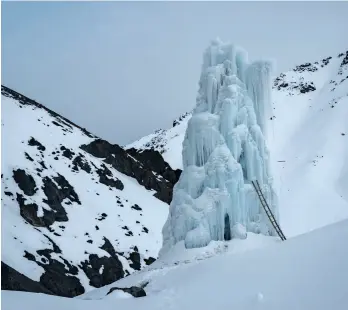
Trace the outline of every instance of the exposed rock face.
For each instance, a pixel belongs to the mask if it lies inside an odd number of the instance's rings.
[[[26,195],[31,196],[35,194],[36,190],[36,184],[34,179],[31,175],[26,173],[25,171],[21,169],[18,169],[13,171],[13,177],[15,181],[18,185],[19,187]]]
[[[130,155],[120,147],[99,139],[87,131],[36,102],[2,85],[3,116],[2,121],[3,136],[6,145],[2,172],[2,215],[12,220],[3,230],[7,233],[5,251],[9,254],[2,257],[2,289],[38,292],[68,297],[73,297],[84,293],[87,288],[107,285],[155,261],[158,253],[151,243],[160,241],[160,232],[154,233],[151,227],[146,227],[147,217],[166,213],[168,206],[157,199],[147,190],[156,190],[155,195],[163,201],[170,202],[172,190],[175,180],[175,173],[164,162],[160,155],[156,154],[156,164],[152,166],[150,158],[144,157],[145,164],[137,154]],[[139,182],[128,182],[127,188],[120,179],[126,177],[122,173],[134,178]],[[151,209],[143,205],[143,194],[151,204]],[[19,248],[20,257],[15,257],[10,249]],[[29,266],[39,271],[39,275],[27,272]],[[21,131],[15,123],[22,123],[24,118],[26,126]],[[133,189],[138,193],[137,197],[132,197]],[[10,149],[14,156],[6,151]],[[137,248],[141,243],[141,252]]]
[[[170,167],[163,159],[161,155],[156,151],[150,150],[139,154],[135,149],[126,151],[117,145],[113,145],[106,141],[101,139],[97,139],[87,145],[82,145],[81,149],[99,158],[103,158],[106,163],[111,164],[114,168],[123,173],[134,178],[148,190],[152,189],[156,191],[155,197],[167,203],[171,203],[173,187],[177,180],[180,174],[180,170],[174,171]]]
[[[140,287],[133,286],[129,288],[121,288],[115,287],[111,288],[107,294],[108,295],[117,290],[120,290],[126,293],[128,293],[132,295],[132,296],[137,298],[138,297],[142,297],[146,296],[146,293],[144,289]]]
[[[127,150],[128,153],[135,158],[145,165],[149,167],[155,172],[161,175],[165,179],[174,185],[179,179],[181,173],[180,169],[173,170],[166,161],[165,162],[161,154],[156,150],[151,150],[149,149],[141,151],[140,152],[133,148]]]
[[[97,254],[92,254],[89,256],[89,260],[81,263],[81,266],[90,281],[90,285],[98,288],[105,285],[110,284],[124,277],[124,273],[122,264],[119,260],[116,255],[110,257],[104,256],[99,258]]]
[[[24,275],[20,273],[3,262],[1,262],[1,290],[10,290],[30,292],[38,293],[53,294],[50,290],[47,289],[44,285],[39,282],[34,281]]]
[[[45,270],[45,271],[40,278],[40,284],[51,292],[52,294],[67,297],[73,297],[81,294],[85,292],[84,288],[81,284],[79,279],[75,276],[78,274],[78,268],[72,265],[65,259],[61,255],[62,251],[52,239],[45,235],[51,244],[54,249],[49,249],[37,250],[36,254],[43,257],[39,260],[37,260],[35,255],[25,251],[25,258],[35,262]],[[63,263],[54,258],[52,258],[52,254],[59,256],[63,261]]]

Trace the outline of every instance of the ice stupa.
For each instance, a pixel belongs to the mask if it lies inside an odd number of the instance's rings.
[[[275,231],[263,209],[251,184],[252,180],[257,180],[274,216],[278,220],[277,198],[272,185],[272,177],[269,166],[269,152],[266,145],[267,132],[265,122],[271,115],[271,63],[267,61],[248,62],[246,51],[231,44],[225,44],[218,39],[213,41],[204,53],[196,107],[188,124],[183,144],[183,171],[177,184],[175,185],[168,218],[163,228],[163,245],[160,255],[177,243],[184,240],[186,248],[204,247],[212,240],[229,240],[233,238],[247,238],[247,231],[269,235],[275,235]]]

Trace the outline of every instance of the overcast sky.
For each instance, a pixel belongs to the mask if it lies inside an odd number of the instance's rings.
[[[2,2],[2,83],[45,105],[110,142],[124,144],[131,142],[160,128],[169,128],[175,118],[194,107],[202,58],[202,52],[212,39],[218,36],[223,40],[227,40],[242,46],[247,50],[251,59],[264,58],[277,59],[277,74],[297,64],[336,54],[348,48],[348,2],[147,2],[32,2]]]

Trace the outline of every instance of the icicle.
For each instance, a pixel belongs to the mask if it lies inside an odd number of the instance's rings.
[[[183,240],[187,248],[206,246],[212,240],[223,240],[233,238],[246,238],[246,230],[271,236],[275,233],[249,181],[258,180],[275,217],[278,218],[277,198],[272,186],[272,179],[269,167],[269,153],[265,142],[266,130],[266,121],[270,108],[270,73],[271,67],[269,62],[255,62],[249,65],[247,55],[242,49],[229,44],[225,44],[216,38],[204,52],[202,69],[196,106],[188,125],[183,143],[183,172],[173,191],[173,197],[168,218],[163,228],[163,245],[161,255],[178,242]]]

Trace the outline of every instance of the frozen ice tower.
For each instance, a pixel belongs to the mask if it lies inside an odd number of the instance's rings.
[[[275,235],[275,231],[263,209],[251,184],[251,180],[257,180],[277,221],[278,219],[277,199],[272,186],[272,178],[269,166],[269,153],[265,140],[267,134],[265,122],[270,116],[271,102],[271,86],[270,82],[271,64],[265,61],[248,62],[247,54],[241,49],[231,44],[224,44],[218,39],[213,41],[204,53],[196,107],[188,124],[183,145],[183,171],[179,180],[174,189],[173,197],[168,218],[163,228],[163,245],[160,255],[180,241],[184,240],[186,248],[204,247],[212,240],[229,240],[233,238],[246,238],[246,231],[268,235]]]

